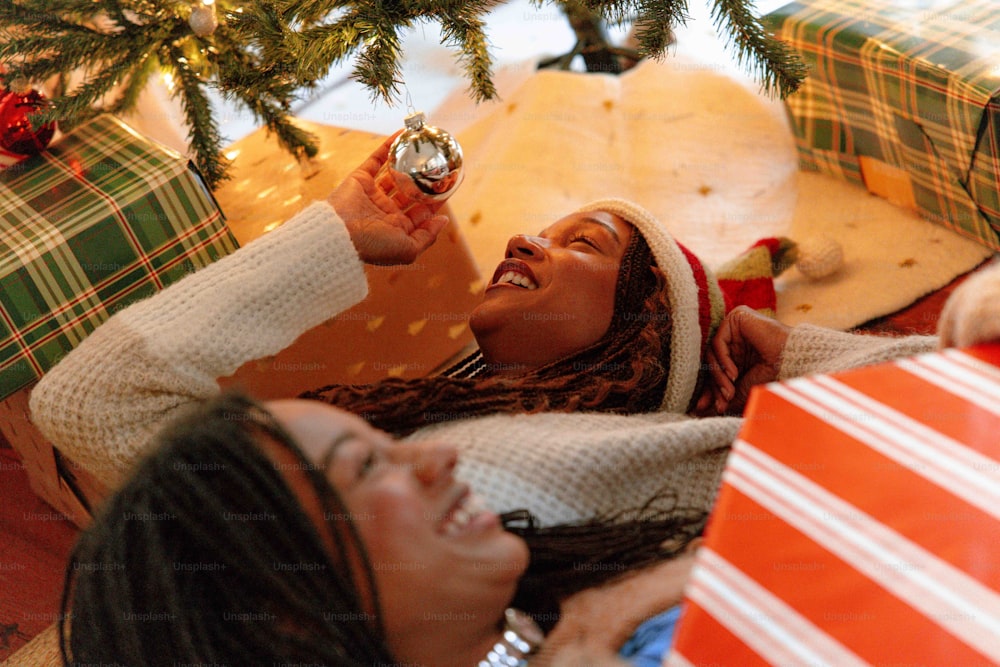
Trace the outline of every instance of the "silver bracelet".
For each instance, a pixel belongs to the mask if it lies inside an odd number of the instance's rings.
[[[505,612],[505,625],[502,638],[493,647],[484,659],[479,661],[478,667],[526,667],[528,663],[528,657],[537,652],[544,642],[544,636],[541,630],[531,617],[525,613],[509,607]]]

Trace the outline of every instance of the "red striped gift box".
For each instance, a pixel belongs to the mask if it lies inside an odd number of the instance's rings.
[[[756,389],[747,408],[745,424],[727,462],[723,485],[685,595],[685,606],[668,666],[692,665],[952,665],[967,667],[1000,663],[1000,344],[953,350],[837,374],[797,379]]]

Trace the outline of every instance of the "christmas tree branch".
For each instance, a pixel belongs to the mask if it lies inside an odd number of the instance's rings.
[[[238,87],[229,87],[222,91],[227,98],[239,100],[267,127],[269,132],[276,136],[280,145],[298,159],[313,157],[318,153],[318,140],[316,136],[294,125],[286,109],[270,100],[265,95],[255,94],[254,90]]]
[[[752,14],[742,0],[714,0],[712,15],[717,29],[727,31],[731,43],[735,43],[737,51],[737,61],[742,65],[746,60],[750,61],[749,70],[761,83],[762,88],[771,94],[776,90],[783,99],[798,89],[807,74],[807,67],[786,44],[778,40],[767,32],[758,18]]]
[[[159,71],[159,63],[154,54],[149,53],[145,59],[140,61],[142,64],[131,72],[126,83],[119,92],[118,99],[104,110],[110,113],[125,113],[135,106],[150,77]]]
[[[211,105],[202,88],[203,80],[191,67],[185,66],[186,57],[180,44],[164,47],[168,59],[180,65],[174,69],[174,77],[179,90],[182,107],[189,129],[189,138],[199,170],[210,183],[216,184],[225,179],[228,162],[222,154],[222,137],[212,112]]]
[[[643,2],[639,3],[635,35],[640,54],[650,56],[654,58],[662,58],[666,50],[674,40],[673,33],[675,28],[686,23],[688,17],[686,13],[687,7],[685,0],[669,0],[665,2]]]
[[[297,59],[288,54],[296,64],[296,76],[303,79],[316,81],[326,75],[333,64],[342,61],[362,46],[367,36],[357,27],[363,20],[359,11],[351,10],[332,24],[315,26],[303,31],[296,41],[286,41],[286,47],[293,53],[297,51],[300,55]]]
[[[474,17],[465,17],[459,16],[449,17],[441,16],[445,43],[458,47],[461,51],[459,58],[470,84],[469,91],[474,100],[478,102],[493,99],[498,95],[492,80],[492,59],[488,49],[488,43],[484,30],[484,22]]]
[[[352,76],[371,91],[373,100],[380,98],[391,103],[399,97],[399,87],[402,82],[401,71],[399,64],[401,57],[400,39],[395,25],[382,16],[374,16],[368,15],[361,18],[357,24],[366,35],[367,46],[362,49]]]
[[[134,106],[145,83],[160,70],[177,84],[172,93],[180,102],[188,123],[192,150],[211,187],[223,179],[227,162],[221,157],[221,137],[205,90],[214,86],[222,96],[244,106],[277,137],[280,144],[301,159],[317,152],[316,139],[296,126],[289,117],[292,101],[304,91],[313,89],[334,66],[356,55],[352,76],[370,90],[374,99],[393,104],[398,102],[401,88],[402,32],[424,21],[441,25],[442,43],[455,50],[473,98],[480,101],[496,98],[485,16],[500,0],[386,0],[374,3],[343,0],[217,0],[206,5],[207,0],[3,0],[0,4],[0,62],[7,70],[5,78],[38,82],[55,76],[70,82],[82,74],[83,82],[57,93],[46,115],[69,126],[101,110],[127,111]],[[751,11],[751,0],[705,0],[713,2],[713,19],[736,46],[739,62],[747,61],[766,89],[777,89],[783,97],[798,86],[806,70],[790,51],[766,32]],[[673,29],[686,20],[687,0],[531,0],[537,7],[553,3],[619,23],[634,22],[640,54],[660,58],[672,41]],[[622,58],[624,50],[581,42],[573,52],[592,58]]]

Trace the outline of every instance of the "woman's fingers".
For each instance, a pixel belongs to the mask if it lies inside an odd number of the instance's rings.
[[[391,145],[396,138],[403,130],[400,130],[395,133],[384,140],[369,156],[360,166],[359,169],[364,171],[374,177],[381,167],[386,161],[388,157]]]
[[[695,405],[693,412],[695,416],[703,417],[714,416],[713,407],[715,403],[715,395],[712,386],[706,386],[702,391]]]
[[[409,234],[415,245],[418,255],[435,243],[440,232],[449,221],[448,217],[444,215],[432,215],[424,218]]]
[[[704,393],[699,400],[699,404],[708,403],[702,407],[705,409],[714,408],[716,414],[723,414],[729,402],[735,393],[735,387],[732,380],[720,362],[714,350],[710,348],[706,355],[706,363],[709,374],[709,381],[706,389],[711,393],[707,397]]]
[[[725,378],[730,385],[739,377],[739,368],[733,357],[733,349],[734,341],[739,345],[738,331],[734,328],[734,324],[737,320],[730,315],[724,318],[711,342],[711,349],[715,362],[714,366],[717,375]]]

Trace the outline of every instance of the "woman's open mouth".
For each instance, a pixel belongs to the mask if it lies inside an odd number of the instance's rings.
[[[507,259],[500,264],[495,272],[490,285],[491,288],[505,285],[524,289],[533,290],[538,288],[537,280],[529,267],[524,262],[514,259]]]
[[[466,532],[477,530],[496,521],[496,515],[489,511],[482,499],[474,493],[467,491],[451,506],[439,529],[447,536],[454,537]]]

